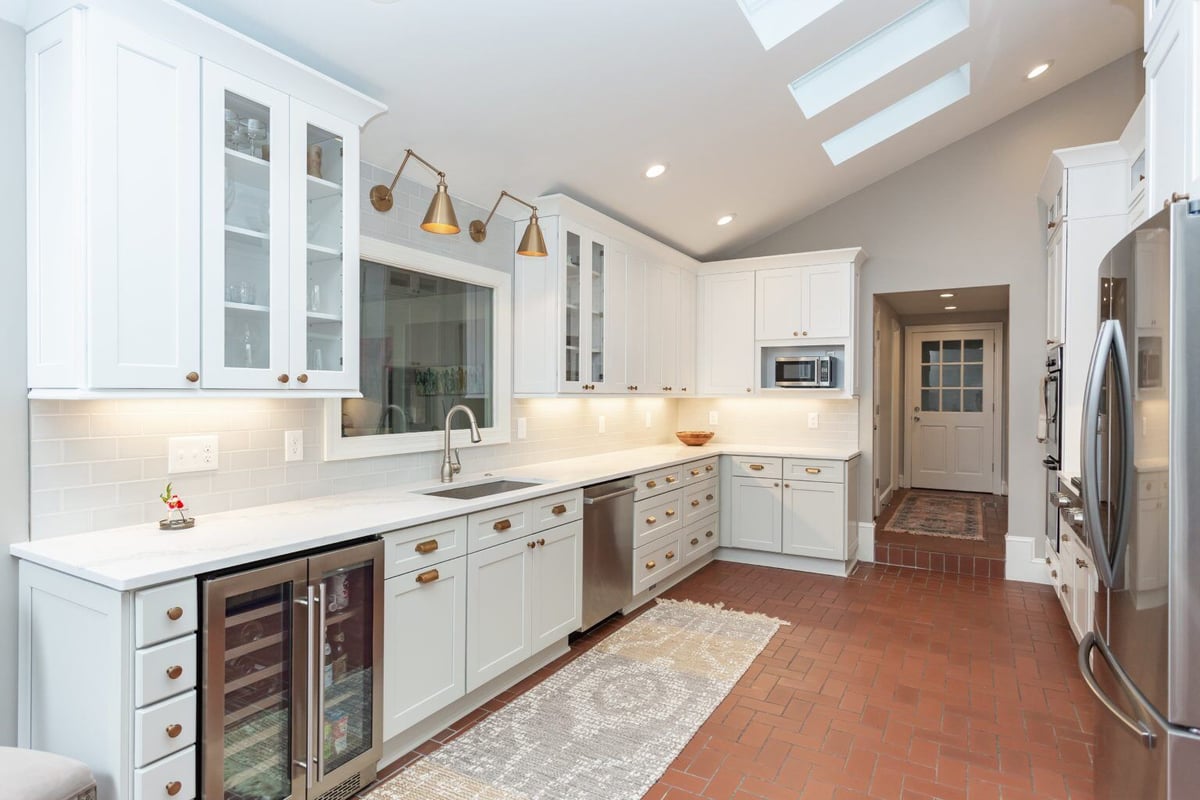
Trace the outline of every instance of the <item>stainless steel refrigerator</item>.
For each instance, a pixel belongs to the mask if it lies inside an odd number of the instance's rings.
[[[1078,658],[1082,674],[1100,702],[1094,763],[1096,797],[1106,800],[1180,800],[1200,797],[1200,201],[1175,203],[1126,236],[1105,258],[1100,267],[1100,322],[1087,379],[1081,437],[1081,481],[1085,533],[1100,580],[1093,631],[1081,641]]]
[[[374,778],[381,753],[381,696],[383,544],[373,541],[203,581],[202,731],[200,785],[203,800],[346,800]]]

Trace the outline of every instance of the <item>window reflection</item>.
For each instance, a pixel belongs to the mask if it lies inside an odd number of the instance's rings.
[[[353,437],[442,430],[446,412],[457,403],[472,408],[481,427],[492,427],[494,406],[493,361],[493,289],[364,260],[361,264],[361,287],[360,398],[342,400],[342,436]],[[457,415],[454,427],[468,427],[464,415]]]

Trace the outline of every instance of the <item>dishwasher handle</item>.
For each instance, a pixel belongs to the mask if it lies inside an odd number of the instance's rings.
[[[584,498],[584,505],[593,505],[597,503],[606,501],[632,494],[637,491],[637,487],[635,486],[597,497]]]

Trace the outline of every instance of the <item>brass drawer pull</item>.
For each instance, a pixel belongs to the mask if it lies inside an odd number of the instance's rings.
[[[415,552],[423,555],[433,553],[439,549],[439,543],[436,539],[418,543],[415,547]]]
[[[819,468],[811,467],[807,467],[805,471],[808,474],[816,475],[821,473],[823,471]]]
[[[1069,587],[1067,584],[1063,584],[1062,587],[1062,593],[1064,594],[1068,594],[1069,592]]]
[[[646,484],[647,488],[651,489],[656,488],[657,484],[656,480],[649,480]]]
[[[512,525],[510,519],[503,519],[493,523],[493,531],[502,532],[511,529]]]
[[[645,563],[645,568],[648,570],[653,570],[656,566],[656,562],[652,560]]]
[[[182,725],[177,723],[167,726],[165,730],[168,737],[173,739],[178,737],[182,732]]]
[[[714,500],[714,495],[710,493],[705,496],[705,500],[710,502]]]
[[[665,558],[669,560],[674,559],[675,555],[674,551],[669,551],[665,554]]]
[[[656,524],[657,520],[658,519],[654,516],[650,516],[646,518],[646,523],[651,525]]]
[[[166,668],[166,674],[170,680],[176,680],[180,678],[183,672],[183,667],[180,665],[174,665]]]
[[[1057,578],[1057,570],[1052,570],[1051,573],[1051,577],[1053,578]]]
[[[182,785],[180,781],[171,781],[165,785],[166,792],[169,796],[173,796],[177,794],[181,791]]]
[[[1061,537],[1062,542],[1066,542],[1070,541],[1068,535],[1064,533]]]
[[[710,464],[705,466],[705,471],[707,472],[711,472],[714,470],[714,466]]]
[[[178,621],[183,615],[183,608],[176,606],[168,609],[166,613],[169,620],[174,621]]]
[[[690,474],[694,477],[699,476],[702,472],[698,469],[692,469],[691,471],[690,469]]]
[[[665,512],[666,516],[671,517],[673,517],[677,512],[673,509],[667,509]]]
[[[747,466],[750,470],[757,471],[761,471],[765,469],[764,465],[760,464],[751,464]]]
[[[714,536],[714,532],[710,530],[705,533],[706,538],[711,538]]]
[[[1076,564],[1078,568],[1087,568],[1088,566],[1087,562],[1083,561],[1082,559],[1076,558]]]
[[[435,582],[440,578],[440,572],[436,569],[432,569],[421,573],[416,576],[416,582],[420,584],[425,584]]]
[[[668,476],[667,475],[666,480],[668,484],[676,482],[678,480],[677,477],[673,476]]]
[[[552,514],[557,515],[561,515],[567,513],[567,506],[564,504],[559,504],[554,506],[551,510]]]
[[[695,499],[691,501],[691,506],[693,507],[697,507],[701,504],[701,500],[695,500]]]
[[[700,540],[696,537],[693,537],[690,541],[690,545],[694,546],[698,545]]]
[[[537,544],[540,546],[545,546],[546,542],[545,538],[541,538],[537,540]]]

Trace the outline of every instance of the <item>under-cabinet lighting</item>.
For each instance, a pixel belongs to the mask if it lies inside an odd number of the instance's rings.
[[[943,308],[948,311],[957,310],[957,306],[955,305],[948,305]]]
[[[725,226],[733,222],[736,216],[737,215],[731,214],[720,216],[715,223],[719,226]]]
[[[834,165],[840,164],[970,95],[970,64],[965,64],[901,100],[826,141],[823,146]]]
[[[1032,80],[1042,75],[1050,69],[1054,62],[1052,61],[1047,61],[1036,66],[1029,71],[1026,76],[1026,80]]]
[[[951,298],[955,296],[954,293],[945,292],[947,293],[942,293],[938,296],[943,299],[947,298]]]
[[[841,0],[762,0],[738,0],[738,5],[765,49],[772,48],[840,4]]]
[[[666,165],[662,164],[655,164],[646,169],[644,174],[646,178],[651,178],[651,179],[659,177],[665,173],[667,169]]]
[[[969,9],[967,0],[928,0],[915,9],[850,47],[791,83],[790,89],[805,116],[809,119],[948,40],[969,27]]]

